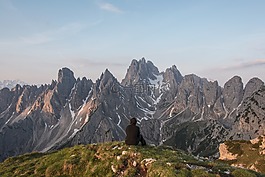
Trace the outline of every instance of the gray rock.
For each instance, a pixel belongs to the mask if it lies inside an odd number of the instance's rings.
[[[125,137],[125,129],[131,117],[136,117],[142,133],[148,144],[166,144],[189,151],[194,154],[203,156],[216,155],[219,143],[229,139],[249,139],[264,134],[265,96],[264,82],[257,78],[251,79],[244,89],[241,78],[236,76],[231,79],[221,88],[216,81],[212,82],[193,74],[182,76],[175,65],[160,73],[153,63],[144,59],[138,60],[133,60],[127,71],[125,78],[120,83],[107,68],[94,84],[90,79],[82,78],[75,79],[73,72],[67,68],[60,69],[58,73],[58,79],[50,84],[41,86],[22,86],[18,85],[11,90],[7,88],[0,90],[0,161],[8,157],[34,151],[48,151],[78,144],[85,144],[112,141],[122,141]]]
[[[232,78],[224,84],[223,95],[224,102],[225,108],[228,112],[234,111],[232,110],[236,108],[241,102],[243,98],[244,91],[243,90],[243,84],[242,80],[239,76],[235,76]]]
[[[244,94],[243,99],[247,99],[246,98],[251,96],[255,91],[259,90],[262,85],[264,85],[264,82],[258,78],[253,78],[249,80],[246,85],[244,90]]]

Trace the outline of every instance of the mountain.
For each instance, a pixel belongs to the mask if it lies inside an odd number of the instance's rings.
[[[124,79],[120,83],[107,68],[95,82],[86,78],[75,78],[74,72],[67,68],[63,68],[59,70],[57,79],[48,84],[39,86],[19,85],[11,89],[5,88],[0,91],[0,162],[8,157],[35,151],[44,152],[73,146],[79,144],[88,144],[113,141],[122,141],[125,137],[125,129],[131,117],[136,117],[142,133],[148,144],[173,146],[189,152],[195,155],[209,157],[218,157],[219,144],[227,140],[249,140],[264,134],[265,121],[264,82],[257,78],[253,78],[244,86],[240,77],[236,76],[227,81],[223,87],[219,86],[217,81],[212,82],[193,74],[183,76],[176,66],[174,65],[162,72],[151,62],[143,58],[139,60],[132,60]]]
[[[214,176],[237,177],[247,176],[260,177],[265,176],[253,171],[231,167],[226,164],[218,162],[213,162],[196,158],[180,150],[175,150],[165,146],[154,147],[150,146],[140,147],[142,146],[128,146],[121,142],[112,142],[110,143],[83,145],[78,145],[70,148],[66,148],[62,150],[49,153],[32,153],[7,159],[2,163],[0,163],[0,175],[3,176],[54,176],[78,176],[143,176],[163,176],[167,177],[180,176]]]
[[[5,88],[5,87],[10,89],[14,88],[17,84],[22,85],[26,85],[28,84],[24,82],[19,80],[3,80],[5,81],[0,81],[0,89]]]

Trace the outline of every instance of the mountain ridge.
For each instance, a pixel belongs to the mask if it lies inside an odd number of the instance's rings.
[[[0,89],[7,88],[12,89],[13,88],[18,84],[23,86],[24,85],[29,85],[23,81],[16,79],[18,80],[8,80],[0,81]]]
[[[225,140],[243,138],[247,140],[255,138],[264,133],[265,121],[263,117],[265,108],[264,99],[264,82],[257,78],[253,78],[244,86],[240,77],[236,76],[226,82],[224,88],[218,85],[217,81],[212,82],[193,74],[183,76],[175,65],[162,72],[151,62],[143,59],[132,61],[123,80],[119,82],[107,68],[95,82],[84,77],[75,79],[73,71],[67,68],[59,69],[57,81],[53,80],[51,84],[43,85],[39,87],[26,85],[22,87],[18,85],[12,89],[0,89],[0,161],[8,157],[34,151],[46,152],[51,149],[58,149],[79,144],[87,144],[112,141],[119,141],[125,138],[125,129],[131,117],[137,117],[142,134],[148,143],[157,145],[164,144],[181,148],[196,155],[207,156],[218,156],[218,145]],[[245,122],[245,115],[248,110],[249,121]],[[237,129],[240,122],[241,129]]]

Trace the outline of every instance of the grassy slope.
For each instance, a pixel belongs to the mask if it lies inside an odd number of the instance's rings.
[[[0,163],[0,177],[23,176],[39,176],[37,177],[45,176],[49,177],[58,176],[79,176],[145,176],[170,176],[230,176],[261,176],[260,174],[250,171],[234,168],[224,164],[199,160],[179,150],[173,150],[167,147],[155,147],[147,146],[143,147],[139,146],[128,146],[121,142],[112,142],[103,144],[81,145],[64,149],[50,153],[33,153],[7,159],[2,163]]]
[[[251,166],[254,166],[258,171],[264,173],[265,175],[265,155],[261,155],[259,152],[261,151],[261,148],[259,147],[261,142],[252,145],[250,141],[228,141],[224,143],[228,146],[229,149],[228,150],[233,154],[238,154],[237,159],[230,162],[230,164],[232,164],[236,166],[241,166],[247,168],[251,168]]]

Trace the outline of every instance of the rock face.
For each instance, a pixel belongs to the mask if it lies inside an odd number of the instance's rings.
[[[232,131],[230,132],[232,139],[242,139],[249,140],[257,137],[257,135],[264,135],[265,133],[265,101],[264,97],[265,93],[265,87],[263,86],[262,86],[250,96],[243,100],[241,105],[236,112],[237,112],[234,122],[232,126]]]
[[[225,109],[229,112],[230,112],[240,104],[243,98],[243,84],[242,80],[239,76],[235,76],[225,83],[223,91],[223,96]]]
[[[230,139],[243,139],[248,140],[264,134],[265,96],[264,82],[257,78],[251,79],[244,88],[240,76],[235,76],[225,83],[224,88],[218,85],[217,81],[212,82],[193,74],[183,76],[175,65],[160,73],[153,63],[142,58],[141,60],[133,60],[127,71],[125,78],[120,82],[106,69],[95,83],[86,78],[75,78],[73,72],[67,68],[59,69],[58,78],[49,85],[35,86],[23,86],[18,85],[12,89],[5,88],[0,91],[0,161],[8,157],[34,151],[47,151],[77,144],[86,144],[119,140],[125,140],[125,129],[131,117],[136,117],[142,133],[148,143],[157,145],[164,144],[177,147],[197,155],[205,156],[216,155],[220,143]]]
[[[229,152],[229,148],[228,147],[225,143],[221,143],[219,146],[219,151],[220,155],[219,159],[222,160],[235,160],[237,158],[238,154],[231,154],[233,153]]]

